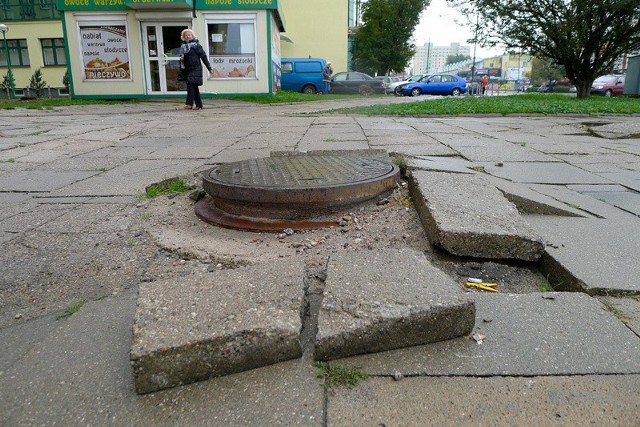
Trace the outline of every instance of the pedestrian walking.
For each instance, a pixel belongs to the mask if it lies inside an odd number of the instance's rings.
[[[183,42],[180,49],[181,70],[185,78],[187,85],[187,95],[184,109],[202,110],[203,106],[199,88],[203,83],[203,75],[202,62],[211,74],[212,68],[208,60],[207,55],[191,29],[184,29],[181,34],[181,39]]]
[[[333,72],[332,65],[331,61],[327,61],[327,62],[323,70],[323,74],[324,88],[323,93],[325,94],[329,94],[330,90],[330,85],[331,79]]]
[[[484,95],[485,95],[487,86],[488,86],[489,82],[488,78],[485,74],[480,80],[481,94]]]

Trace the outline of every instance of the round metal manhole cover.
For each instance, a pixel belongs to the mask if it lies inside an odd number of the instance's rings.
[[[378,158],[330,155],[299,155],[253,159],[220,165],[208,171],[203,178],[203,186],[210,199],[206,203],[225,214],[260,219],[295,220],[306,219],[334,212],[337,208],[361,203],[393,189],[399,180],[399,168],[389,161]],[[196,212],[202,218],[197,208]]]

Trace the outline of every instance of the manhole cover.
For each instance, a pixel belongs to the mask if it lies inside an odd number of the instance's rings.
[[[282,230],[282,225],[292,228],[317,228],[320,223],[310,219],[334,213],[340,208],[361,203],[393,189],[399,180],[399,169],[389,161],[377,158],[329,155],[302,155],[253,159],[220,165],[208,171],[203,178],[203,185],[207,196],[196,204],[196,214],[206,221],[233,228],[252,229],[263,231],[269,229],[264,227],[247,227],[244,223],[276,223],[274,230]],[[220,222],[219,216],[241,221],[244,225],[232,225]]]

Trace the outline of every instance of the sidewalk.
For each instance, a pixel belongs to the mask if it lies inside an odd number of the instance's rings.
[[[336,108],[337,102],[274,106],[257,106],[216,99],[199,113],[182,111],[180,103],[148,103],[63,108],[52,111],[0,110],[0,425],[32,425],[368,425],[636,425],[640,423],[640,266],[636,260],[640,245],[640,130],[637,117],[460,117],[395,118],[312,114],[318,110]],[[190,223],[175,216],[151,225],[139,196],[147,185],[168,177],[193,175],[218,163],[268,156],[273,151],[335,150],[382,149],[412,157],[412,168],[431,174],[470,170],[486,172],[485,178],[520,208],[527,223],[543,240],[545,253],[537,265],[559,279],[562,292],[470,294],[476,305],[475,340],[462,337],[425,345],[338,359],[334,363],[360,367],[371,376],[352,388],[324,389],[308,356],[256,369],[143,395],[135,394],[129,355],[139,286],[175,282],[178,287],[189,278],[207,276],[213,265],[243,261],[274,266],[281,250],[264,236],[250,238],[265,240],[255,249],[233,231],[213,227],[205,237],[196,218]],[[215,263],[183,256],[186,249],[215,256]],[[81,300],[88,301],[76,314],[58,319],[65,309]],[[380,99],[355,98],[350,104],[378,103]],[[390,98],[384,102],[413,102],[412,98]],[[195,248],[198,235],[211,241]],[[180,245],[187,229],[195,237]],[[473,202],[466,195],[460,206]]]

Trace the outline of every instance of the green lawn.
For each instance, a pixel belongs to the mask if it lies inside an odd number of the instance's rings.
[[[518,114],[640,114],[640,98],[622,97],[609,98],[594,96],[584,99],[579,99],[574,96],[558,94],[523,94],[503,96],[487,96],[483,97],[471,96],[433,98],[421,100],[417,97],[417,102],[411,103],[390,104],[336,109],[328,112],[373,115],[408,116],[495,114],[501,115]]]
[[[381,100],[380,104],[362,107],[348,107],[324,111],[329,113],[401,116],[496,114],[500,115],[517,114],[640,114],[640,98],[622,97],[610,98],[595,96],[585,99],[579,99],[572,95],[560,94],[520,94],[503,96],[469,96],[433,98],[429,97],[416,97],[415,102],[401,103],[385,103],[385,99],[391,99],[391,95],[372,95],[370,99]],[[333,101],[343,99],[354,99],[360,95],[308,95],[300,93],[281,91],[274,96],[260,95],[250,96],[242,95],[225,97],[231,99],[254,103],[267,104]],[[126,102],[134,103],[140,101],[106,100],[77,100],[66,98],[43,99],[29,100],[0,100],[0,109],[24,108],[39,109],[46,109],[59,106],[121,103]]]

